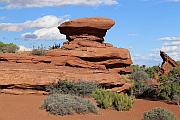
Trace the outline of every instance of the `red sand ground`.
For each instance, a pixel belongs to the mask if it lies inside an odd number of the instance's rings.
[[[179,106],[174,105],[170,105],[163,102],[156,101],[140,100],[141,99],[136,100],[133,109],[127,112],[120,112],[113,110],[101,110],[99,114],[98,115],[92,114],[85,115],[81,115],[63,116],[65,117],[51,115],[46,112],[45,111],[40,109],[41,103],[42,105],[43,99],[47,96],[27,95],[22,95],[18,96],[10,95],[0,94],[0,120],[141,120],[142,118],[143,112],[155,107],[162,107],[170,110],[176,114],[177,118],[179,118],[180,120],[180,108],[177,107]]]

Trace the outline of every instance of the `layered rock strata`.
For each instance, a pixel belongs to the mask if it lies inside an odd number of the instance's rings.
[[[45,56],[37,56],[17,54],[0,54],[0,82],[1,92],[8,93],[14,93],[10,90],[14,88],[17,92],[20,89],[38,90],[38,94],[40,93],[47,94],[43,91],[45,86],[50,84],[55,83],[59,80],[64,80],[77,81],[81,80],[85,81],[94,82],[107,86],[114,91],[120,92],[129,89],[131,85],[127,80],[122,79],[121,74],[127,74],[133,72],[130,66],[132,63],[131,57],[128,49],[121,48],[117,48],[112,45],[108,43],[104,43],[104,37],[107,31],[114,25],[114,21],[110,19],[104,18],[86,18],[82,19],[79,19],[66,22],[62,24],[58,27],[61,33],[66,34],[68,41],[64,43],[61,49],[49,50]],[[22,91],[18,92],[22,94]],[[35,93],[30,91],[29,93]]]

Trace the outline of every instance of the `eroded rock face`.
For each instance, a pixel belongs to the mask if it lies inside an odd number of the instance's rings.
[[[161,66],[161,74],[168,74],[173,68],[178,66],[178,64],[170,57],[164,52],[162,51],[160,51],[160,56],[162,57],[163,61],[162,65]]]
[[[100,18],[96,17],[98,18],[85,18],[77,19],[70,21],[65,22],[58,27],[60,31],[60,33],[65,34],[67,39],[70,41],[75,40],[86,40],[102,42],[104,41],[104,38],[103,38],[106,34],[107,30],[109,30],[115,23],[112,19],[104,18]]]
[[[45,56],[37,56],[17,54],[0,54],[0,87],[3,87],[4,89],[0,91],[1,92],[13,93],[10,89],[15,89],[15,91],[19,91],[17,89],[32,89],[40,88],[50,84],[55,83],[60,80],[80,81],[79,80],[94,82],[108,86],[117,86],[111,90],[115,91],[120,92],[130,88],[131,84],[126,81],[122,79],[120,74],[127,74],[132,72],[132,68],[130,66],[132,63],[131,57],[128,49],[122,48],[117,48],[112,45],[108,43],[103,42],[106,31],[114,25],[114,21],[110,19],[102,18],[86,18],[84,19],[79,19],[66,22],[62,24],[59,28],[61,33],[66,35],[69,40],[62,45],[61,49],[49,50]],[[34,91],[25,91],[28,93],[34,94]],[[22,93],[22,90],[18,93]],[[45,94],[44,92],[39,92]]]

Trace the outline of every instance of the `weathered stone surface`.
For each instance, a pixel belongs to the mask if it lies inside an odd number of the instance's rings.
[[[113,45],[105,43],[100,43],[95,41],[81,40],[75,40],[73,41],[64,43],[64,46],[63,44],[62,49],[67,50],[73,50],[77,48],[83,47],[87,47],[102,48],[113,47]]]
[[[72,28],[70,27],[75,28],[73,27],[78,28],[85,28],[87,27],[92,28],[103,29],[107,30],[111,28],[115,23],[112,19],[99,17],[96,17],[92,18],[83,18],[77,19],[70,21],[65,22],[59,26],[62,28],[65,27],[65,28],[67,27]]]
[[[121,48],[117,48],[109,47],[108,49],[104,48],[100,48],[86,47],[80,47],[82,48],[78,48],[74,50],[65,50],[59,49],[51,51],[48,52],[47,55],[48,56],[54,57],[67,56],[83,58],[92,58],[99,59],[101,58],[104,59],[102,58],[109,59],[107,58],[112,59],[130,59],[131,61],[131,57],[129,52],[128,49]],[[132,64],[132,61],[131,62]]]
[[[0,54],[0,61],[9,62],[24,63],[51,63],[51,61],[50,57],[46,56],[37,56],[23,55],[17,54],[8,53],[4,54]]]
[[[161,73],[162,74],[168,74],[173,68],[178,66],[178,64],[170,57],[164,52],[162,51],[160,51],[160,56],[162,57],[163,61],[162,65],[161,66],[161,71],[160,69]]]
[[[119,48],[107,47],[103,46],[105,47],[100,48],[102,47],[81,47],[78,48],[74,47],[73,49],[67,50],[61,49],[50,51],[47,54],[47,56],[51,56],[52,58],[52,63],[54,63],[57,65],[66,65],[74,67],[78,67],[96,69],[105,69],[119,68],[128,66],[132,64],[132,62],[129,51],[127,49]]]
[[[34,64],[20,63],[16,64],[12,63],[3,63],[0,67],[0,86],[13,85],[18,85],[22,87],[23,85],[25,88],[29,88],[29,86],[33,86],[48,85],[52,83],[56,83],[59,80],[69,80],[76,81],[81,80],[88,81],[92,81],[100,83],[108,83],[106,82],[112,83],[119,82],[122,84],[126,83],[123,80],[119,81],[121,77],[120,76],[119,74],[110,72],[111,71],[105,70],[90,69],[84,68],[80,68],[64,66],[56,66],[56,67],[46,64]]]
[[[113,20],[106,18],[80,18],[82,19],[77,19],[70,21],[65,22],[58,27],[60,31],[60,33],[65,34],[67,39],[70,41],[72,41],[78,39],[84,40],[97,41],[101,42],[104,41],[104,38],[103,38],[106,34],[107,30],[111,28],[115,23]]]
[[[50,93],[43,91],[32,90],[22,89],[2,89],[1,91],[0,89],[0,93],[8,94],[17,95],[25,95],[30,94],[43,95],[47,95]]]
[[[130,67],[124,67],[120,68],[116,68],[110,69],[112,72],[116,72],[122,74],[132,73],[133,71],[134,70]]]

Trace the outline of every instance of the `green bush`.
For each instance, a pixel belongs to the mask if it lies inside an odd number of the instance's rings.
[[[140,81],[144,80],[148,80],[149,79],[148,74],[144,71],[140,70],[142,71],[136,71],[131,74],[131,76],[133,80],[137,81],[142,80]]]
[[[145,71],[148,75],[149,78],[155,78],[155,75],[157,75],[160,69],[160,67],[158,66],[155,66],[151,67],[147,67],[145,70]]]
[[[176,118],[174,114],[167,110],[162,108],[155,108],[150,111],[144,113],[144,117],[143,120],[176,120]]]
[[[176,96],[180,97],[180,67],[177,67],[175,68],[171,71],[170,71],[168,75],[161,76],[161,79],[160,79],[163,84],[160,85],[160,96],[159,94],[160,98],[161,98],[165,100],[172,101],[174,97],[175,96]]]
[[[142,81],[138,81],[134,80],[134,84],[132,88],[131,88],[133,92],[133,95],[136,97],[141,97],[145,94],[143,93],[148,90],[149,86],[144,83],[146,82]]]
[[[175,67],[174,69],[169,72],[168,77],[169,82],[175,83],[179,83],[180,85],[180,67]]]
[[[180,98],[180,84],[174,83],[165,83],[167,84],[162,84],[160,87],[160,95],[159,93],[160,98],[164,99],[165,100],[172,101],[173,97],[175,96],[179,96]]]
[[[113,103],[113,98],[112,97],[113,93],[109,91],[102,89],[98,89],[94,91],[93,90],[92,96],[97,102],[98,106],[101,108],[106,109],[112,107]]]
[[[133,86],[130,90],[131,91],[131,95],[133,95],[138,98],[145,98],[158,99],[159,98],[158,94],[159,96],[159,89],[154,87],[155,86],[149,85],[145,82],[143,81],[134,81],[134,85]]]
[[[159,79],[160,83],[166,83],[168,80],[168,76],[166,75],[161,75]]]
[[[113,95],[113,106],[116,110],[121,111],[126,111],[130,110],[133,106],[134,101],[133,98],[132,98],[125,94],[121,94],[115,93]]]
[[[2,42],[0,42],[0,53],[14,53],[18,51],[19,49],[20,48],[16,45],[12,43],[6,44]]]
[[[98,85],[94,83],[90,82],[86,82],[82,81],[77,82],[62,80],[60,80],[57,84],[53,84],[47,87],[47,91],[49,91],[51,93],[57,93],[68,94],[80,96],[90,96],[92,92],[93,91],[97,89]]]
[[[86,100],[80,97],[69,95],[57,94],[53,94],[49,96],[48,95],[47,99],[45,99],[43,104],[42,107],[42,108],[46,109],[46,111],[50,112],[52,114],[64,116],[62,115],[70,115],[76,113],[80,114],[85,113],[90,113],[88,112],[96,113],[98,112],[98,108],[88,100]]]
[[[132,108],[134,101],[134,99],[125,94],[121,94],[115,93],[102,89],[98,89],[92,93],[92,97],[96,99],[94,100],[96,100],[99,107],[105,109],[109,108],[113,108],[119,111],[127,111]]]

